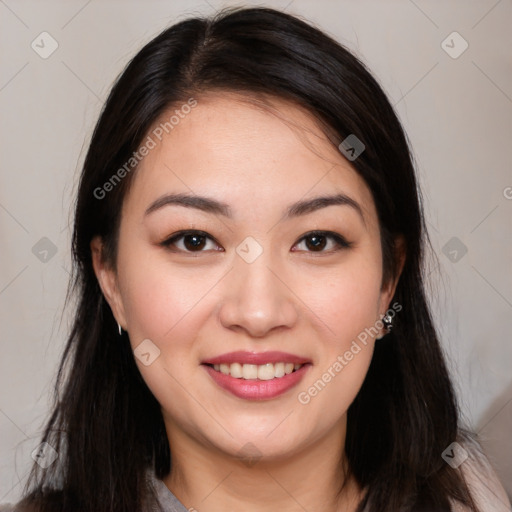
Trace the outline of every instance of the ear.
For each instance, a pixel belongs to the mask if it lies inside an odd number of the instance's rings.
[[[385,314],[389,307],[392,298],[394,294],[400,277],[402,273],[406,258],[406,243],[403,235],[397,235],[394,240],[394,249],[397,268],[397,274],[395,278],[391,279],[383,285],[380,298],[380,313]]]
[[[116,271],[106,261],[104,253],[104,247],[103,242],[100,236],[95,236],[90,244],[93,267],[100,287],[106,300],[109,304],[114,317],[121,327],[126,330],[126,320],[124,308],[119,290]]]

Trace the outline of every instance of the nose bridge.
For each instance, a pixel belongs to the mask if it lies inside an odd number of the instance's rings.
[[[269,248],[263,249],[263,245],[251,237],[247,237],[236,249],[236,254],[234,258],[234,266],[220,308],[220,321],[227,328],[243,328],[252,336],[262,336],[272,329],[281,326],[291,327],[295,322],[298,315],[292,292],[282,283],[286,281],[284,276],[278,278],[275,274],[280,272],[280,266]]]

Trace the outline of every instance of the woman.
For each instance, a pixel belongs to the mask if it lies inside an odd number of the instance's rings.
[[[73,284],[80,299],[57,381],[58,397],[19,510],[56,511],[126,511],[315,510],[372,512],[474,510],[507,510],[510,504],[495,474],[469,433],[459,425],[457,404],[425,296],[422,263],[428,241],[413,164],[401,125],[381,88],[356,57],[320,31],[294,17],[273,9],[227,9],[211,19],[187,19],[164,31],[138,53],[114,85],[94,132],[82,173],[76,206],[73,251],[76,264]]]

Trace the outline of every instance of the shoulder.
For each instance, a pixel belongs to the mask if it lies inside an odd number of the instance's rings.
[[[491,464],[478,441],[474,438],[468,435],[459,444],[458,449],[462,448],[460,455],[462,462],[459,467],[472,495],[477,505],[482,512],[508,512],[512,511],[511,504],[506,492],[502,485]],[[467,508],[453,502],[453,512],[466,512]]]

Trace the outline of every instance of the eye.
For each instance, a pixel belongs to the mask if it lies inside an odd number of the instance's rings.
[[[208,241],[214,242],[213,246],[209,249],[217,250],[218,246],[210,235],[204,232],[196,230],[189,230],[176,233],[169,238],[160,243],[161,246],[168,248],[171,250],[177,249],[177,251],[190,252],[205,252],[204,249]]]
[[[204,252],[208,249],[207,245],[209,240],[214,246],[209,248],[217,251],[222,250],[213,238],[205,232],[197,230],[188,230],[175,233],[169,238],[159,244],[175,252],[183,252],[187,253],[198,252]],[[335,252],[342,249],[350,248],[353,244],[346,241],[345,238],[337,233],[328,231],[312,231],[303,236],[294,247],[304,242],[306,252],[315,252],[324,253]],[[329,249],[324,249],[330,245]]]
[[[352,243],[346,241],[344,237],[334,232],[326,231],[315,231],[308,233],[301,238],[298,245],[301,243],[305,244],[306,249],[304,250],[311,252],[333,252],[351,247]],[[331,240],[331,246],[329,250],[324,250],[326,246],[329,246],[328,240]]]

